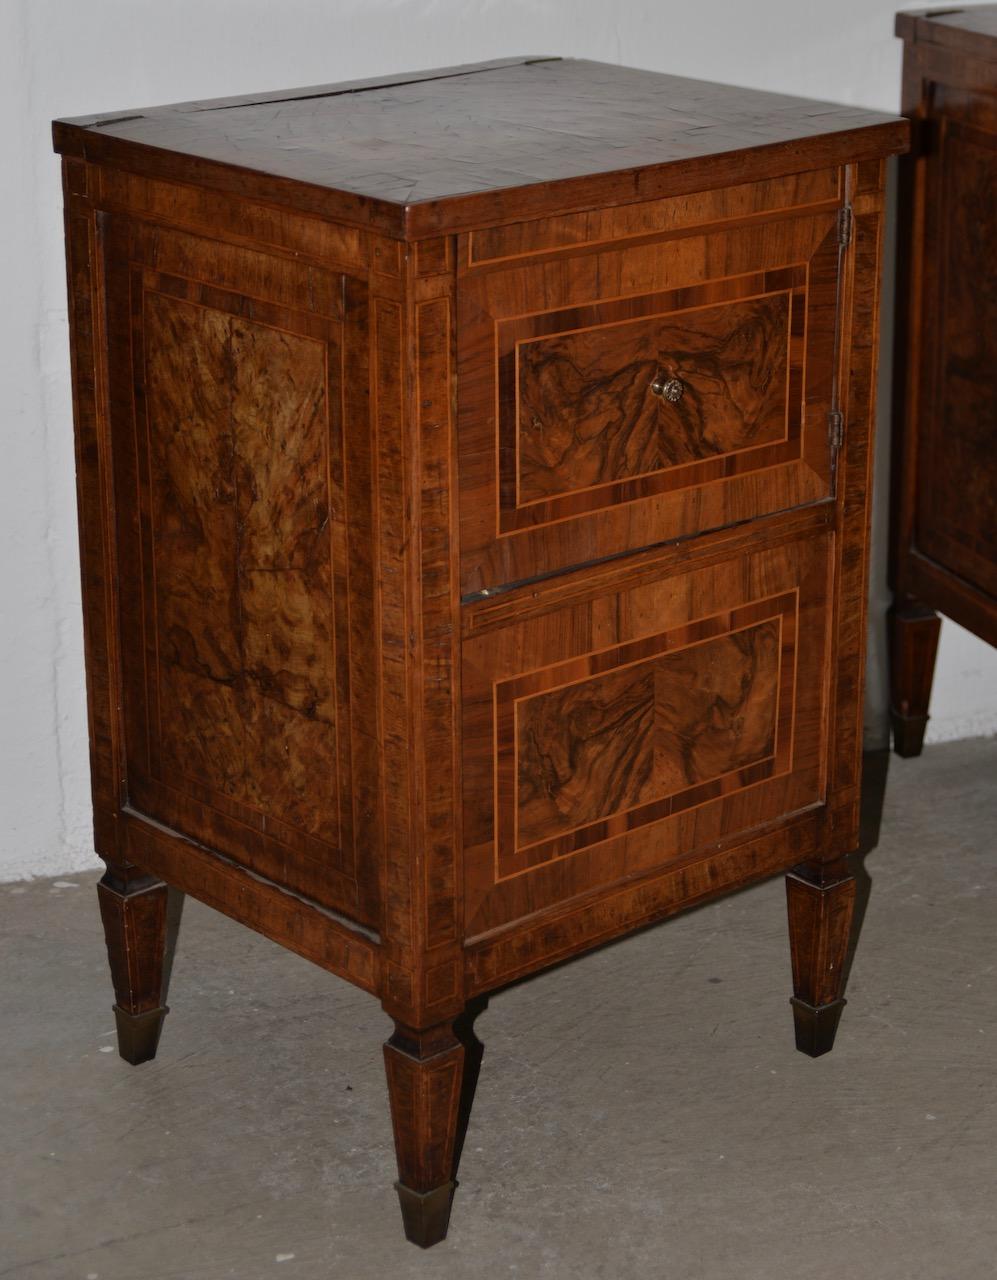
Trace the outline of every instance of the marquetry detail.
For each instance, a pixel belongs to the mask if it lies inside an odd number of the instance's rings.
[[[557,273],[527,259],[513,267],[459,275],[458,382],[463,590],[467,594],[824,499],[834,491],[827,421],[833,405],[840,264],[836,209],[667,239],[600,246],[559,260]],[[671,401],[654,389],[668,379],[681,387]]]
[[[467,932],[473,936],[601,884],[693,854],[712,842],[821,801],[823,752],[821,671],[828,623],[828,543],[825,535],[813,533],[801,541],[652,576],[621,566],[588,595],[465,640],[464,697],[465,872]]]
[[[577,310],[499,325],[500,434],[502,464],[502,530],[530,523],[516,509],[571,493],[575,500],[550,509],[566,513],[602,507],[615,498],[640,497],[729,475],[734,454],[752,451],[744,466],[755,469],[799,457],[805,308],[805,270],[798,268],[737,282],[746,297],[712,306],[695,306],[698,290],[597,305],[597,324],[575,327],[581,318]],[[652,389],[657,377],[679,380],[682,390],[676,403],[660,398]]]
[[[790,763],[795,664],[796,593],[781,596],[504,682],[496,688],[498,860],[501,875],[508,875],[667,816],[787,770]]]
[[[196,187],[152,179],[118,169],[96,168],[97,199],[103,209],[130,213],[152,222],[161,222],[175,228],[217,236],[220,230],[233,242],[277,252],[350,269],[366,268],[369,252],[364,232],[322,219]]]

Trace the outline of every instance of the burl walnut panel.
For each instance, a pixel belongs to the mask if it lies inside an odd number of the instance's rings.
[[[500,694],[498,741],[504,743],[510,717],[517,760],[514,851],[537,845],[561,833],[604,828],[614,816],[627,814],[628,822],[646,820],[661,809],[661,800],[678,796],[691,803],[697,787],[770,760],[775,752],[780,645],[779,619],[736,628],[714,638],[690,642],[649,660],[634,657],[645,645],[610,652],[608,675],[594,675],[538,694],[525,692],[526,679]],[[548,682],[568,673],[546,672]],[[655,642],[667,644],[668,633]]]
[[[335,814],[309,781],[311,769],[335,780],[336,730],[334,608],[331,541],[325,344],[146,290],[142,299],[143,370],[149,482],[150,557],[156,564],[150,623],[157,722],[149,748],[159,777],[165,768],[325,841],[337,851],[342,847]]]
[[[829,1049],[842,1005],[843,951],[855,888],[843,859],[857,837],[870,452],[884,155],[905,146],[904,122],[869,112],[571,59],[518,60],[56,122],[64,176],[95,843],[108,868],[100,889],[121,1056],[136,1064],[154,1056],[166,1010],[168,887],[186,892],[375,996],[395,1026],[384,1053],[405,1234],[423,1247],[444,1237],[481,1049],[470,1026],[483,993],[763,876],[793,869],[789,903],[797,1045],[809,1054]],[[649,387],[671,376],[684,393],[666,404]]]
[[[360,919],[368,918],[358,882],[352,820],[343,447],[343,278],[311,272],[314,311],[273,302],[283,291],[280,262],[237,249],[219,263],[209,263],[207,241],[113,221],[105,236],[126,258],[109,273],[109,322],[130,334],[131,369],[114,362],[119,514],[124,581],[136,587],[122,602],[128,799],[137,810],[218,848],[240,863]],[[242,271],[245,291],[222,286]]]
[[[785,291],[734,303],[521,341],[516,346],[516,424],[518,431],[518,498],[521,505],[570,490],[591,487],[779,440],[786,435],[792,293]],[[684,390],[681,400],[672,404],[651,392],[656,376],[682,380]],[[802,339],[802,307],[797,334]]]

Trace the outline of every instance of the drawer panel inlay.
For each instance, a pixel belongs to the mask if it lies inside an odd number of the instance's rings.
[[[491,271],[468,269],[458,280],[458,427],[462,592],[467,595],[819,501],[833,493],[829,416],[834,392],[839,256],[836,216],[827,212],[655,242],[615,244],[547,263],[528,260]]]
[[[780,684],[784,684],[781,743],[782,769],[786,767],[791,729],[796,596],[788,596],[696,624],[508,682],[497,690],[500,861],[510,871],[605,838],[614,828],[631,829],[773,774],[776,769]],[[565,679],[583,663],[600,673],[573,680]],[[514,797],[502,794],[511,774],[516,782]]]
[[[515,426],[518,442],[517,505],[729,454],[786,439],[788,408],[792,404],[795,433],[799,432],[803,309],[800,289],[796,296],[795,396],[789,395],[790,341],[794,293],[788,289],[741,301],[589,327],[521,341],[515,347]],[[681,398],[672,404],[653,393],[652,384],[659,375],[682,382]],[[599,311],[632,310],[619,304]]]
[[[556,252],[628,238],[653,237],[693,227],[762,216],[775,210],[836,203],[841,198],[841,170],[823,169],[757,183],[740,185],[683,196],[652,200],[490,228],[472,232],[467,236],[469,265],[478,266],[531,255]]]

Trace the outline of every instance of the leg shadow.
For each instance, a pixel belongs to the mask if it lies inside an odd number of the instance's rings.
[[[163,969],[162,1004],[166,1005],[170,985],[185,899],[185,893],[168,886],[166,936]]]
[[[871,896],[872,880],[866,866],[866,858],[878,845],[891,753],[887,748],[864,753],[863,759],[859,846],[848,862],[856,883],[856,898],[845,966],[845,980],[847,984]]]
[[[455,1179],[463,1149],[484,1052],[484,1046],[474,1031],[474,1022],[487,1009],[489,997],[484,994],[469,1001],[464,1012],[454,1023],[454,1032],[464,1046],[465,1058],[463,1077],[458,1109],[458,1118],[454,1150],[453,1175]]]

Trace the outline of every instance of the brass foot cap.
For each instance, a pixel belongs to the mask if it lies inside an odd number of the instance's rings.
[[[918,757],[922,752],[925,734],[929,716],[925,714],[917,716],[903,715],[891,708],[890,714],[894,751],[902,758]]]
[[[169,1009],[163,1006],[137,1014],[131,1014],[116,1004],[113,1008],[116,1022],[119,1054],[126,1061],[133,1065],[138,1065],[155,1058],[164,1019]]]
[[[830,1051],[833,1046],[842,1011],[846,1003],[844,998],[816,1007],[794,996],[790,1002],[793,1008],[797,1049],[808,1056],[816,1058]]]
[[[422,1248],[428,1248],[442,1241],[447,1234],[451,1205],[456,1183],[452,1180],[432,1190],[421,1194],[396,1181],[395,1188],[398,1194],[406,1239]]]

